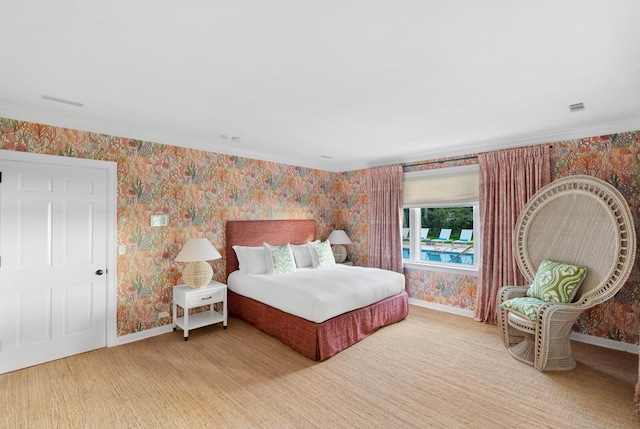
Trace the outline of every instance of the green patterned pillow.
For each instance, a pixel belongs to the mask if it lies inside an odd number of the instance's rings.
[[[533,282],[527,291],[526,296],[542,299],[547,302],[558,303],[570,303],[576,295],[579,287],[586,276],[587,268],[546,260],[540,264]]]
[[[540,299],[532,297],[521,297],[517,298],[513,298],[505,301],[500,305],[500,307],[508,309],[521,315],[527,318],[533,322],[537,321],[537,311],[540,306],[546,303],[546,302]]]
[[[318,267],[328,267],[336,265],[335,260],[331,246],[328,240],[316,243],[315,242],[315,247],[318,257]]]
[[[296,271],[296,266],[292,250],[289,244],[281,246],[272,246],[266,243],[262,243],[265,250],[265,256],[268,274],[283,274]]]

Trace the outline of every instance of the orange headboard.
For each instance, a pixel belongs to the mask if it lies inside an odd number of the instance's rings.
[[[238,269],[238,260],[232,246],[236,245],[249,246],[262,246],[264,242],[273,245],[281,245],[289,243],[294,244],[302,244],[306,242],[315,240],[316,234],[316,224],[314,220],[250,220],[246,221],[227,221],[226,226],[226,278],[232,272]]]

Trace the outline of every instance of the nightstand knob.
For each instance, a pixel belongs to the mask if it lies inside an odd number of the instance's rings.
[[[98,270],[94,273],[97,275],[103,275],[104,271],[103,273],[103,270]]]

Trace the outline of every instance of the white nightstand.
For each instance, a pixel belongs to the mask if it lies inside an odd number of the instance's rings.
[[[348,261],[346,260],[340,263],[336,262],[336,264],[350,266],[354,266],[353,261]]]
[[[174,332],[179,326],[184,332],[184,341],[188,340],[189,330],[222,322],[225,330],[227,327],[227,285],[216,281],[211,281],[207,286],[195,289],[185,285],[177,286],[173,287],[173,316]],[[189,309],[203,306],[209,305],[211,310],[189,315]],[[177,318],[177,306],[183,307],[184,313],[184,317]],[[222,313],[214,310],[214,303],[222,303],[223,310]]]

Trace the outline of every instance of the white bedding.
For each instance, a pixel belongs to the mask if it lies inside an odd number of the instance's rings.
[[[251,274],[235,271],[228,276],[228,289],[240,295],[251,298],[283,311],[314,322],[319,323],[349,311],[364,307],[399,293],[405,289],[405,276],[395,272],[373,268],[357,267],[340,265],[330,267],[316,268],[303,268],[293,272],[281,275]]]

